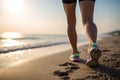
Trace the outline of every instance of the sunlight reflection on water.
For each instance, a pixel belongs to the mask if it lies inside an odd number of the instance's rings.
[[[21,38],[22,36],[20,33],[16,32],[5,32],[1,34],[1,37],[7,39],[12,39],[17,38]]]
[[[5,32],[1,34],[1,41],[0,46],[7,47],[11,46],[22,45],[24,43],[22,43],[17,40],[14,39],[18,39],[24,37],[19,33],[17,32]]]
[[[6,47],[11,46],[21,45],[22,43],[18,41],[9,39],[5,40],[1,40],[2,44],[2,46]]]

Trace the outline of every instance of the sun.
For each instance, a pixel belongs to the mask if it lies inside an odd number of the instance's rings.
[[[4,5],[5,9],[8,9],[6,10],[12,13],[16,13],[14,14],[22,12],[24,8],[24,5],[23,0],[4,0]]]

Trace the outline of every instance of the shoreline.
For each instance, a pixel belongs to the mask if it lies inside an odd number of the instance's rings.
[[[62,44],[64,45],[59,45],[47,47],[39,48],[35,48],[26,50],[22,50],[18,51],[20,50],[12,52],[11,52],[4,54],[0,54],[1,55],[0,62],[1,63],[0,66],[1,67],[12,65],[18,63],[16,64],[20,63],[19,64],[29,61],[39,58],[43,58],[47,56],[51,56],[52,55],[61,53],[66,51],[70,51],[71,49],[71,45],[69,44]],[[80,42],[82,43],[78,43],[78,45],[79,47],[84,45],[88,43],[86,42]]]
[[[0,67],[0,80],[35,80],[64,80],[59,78],[65,78],[65,80],[72,80],[71,79],[75,80],[79,79],[88,80],[92,79],[99,80],[102,78],[104,79],[102,80],[109,79],[114,80],[118,80],[120,79],[119,74],[120,70],[120,61],[119,57],[120,51],[119,49],[120,45],[120,36],[113,36],[111,37],[104,38],[98,42],[98,44],[100,47],[102,51],[102,56],[100,59],[100,66],[97,68],[89,68],[89,67],[85,65],[86,59],[86,54],[85,54],[87,50],[88,45],[83,45],[79,47],[79,51],[81,51],[81,55],[80,56],[81,60],[80,63],[78,63],[70,62],[68,59],[71,52],[71,50],[68,50],[60,52],[47,56],[34,59],[26,61],[22,63],[18,64],[17,63],[11,66],[5,67]],[[52,73],[55,73],[53,72],[58,70],[61,71],[65,71],[67,67],[72,67],[71,65],[65,66],[58,66],[65,63],[68,63],[66,62],[73,63],[71,64],[78,65],[76,66],[80,68],[72,71],[74,72],[68,73],[69,74],[66,78],[66,76],[57,76]],[[40,53],[38,49],[36,52]],[[57,49],[58,50],[61,48]],[[34,52],[35,54],[35,51],[33,51]]]

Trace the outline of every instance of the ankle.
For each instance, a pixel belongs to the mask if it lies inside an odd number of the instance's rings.
[[[73,50],[73,55],[75,53],[79,53],[78,49],[76,48],[74,49]]]
[[[93,42],[91,46],[96,46],[97,44],[95,41],[94,44]]]
[[[93,43],[89,43],[89,46],[96,45],[98,44],[95,42],[91,42]]]
[[[92,47],[96,46],[97,47],[98,47],[96,42],[92,42],[94,43],[89,43],[89,49]]]
[[[73,54],[79,54],[79,51],[73,51],[72,55]]]

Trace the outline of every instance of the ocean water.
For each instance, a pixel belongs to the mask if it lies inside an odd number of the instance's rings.
[[[0,54],[2,54],[15,51],[22,50],[37,48],[40,48],[53,46],[66,44],[70,44],[68,39],[67,35],[60,35],[44,34],[23,34],[10,32],[6,32],[6,33],[1,34],[0,39]],[[79,36],[78,39],[78,43],[81,42],[86,42],[87,40],[85,36]]]
[[[44,34],[24,34],[9,32],[7,32],[0,35],[0,67],[2,67],[10,65],[14,63],[18,63],[16,64],[23,62],[33,59],[35,59],[41,57],[47,56],[53,54],[54,54],[67,50],[71,49],[71,48],[68,37],[66,36],[68,35],[60,35]],[[87,41],[87,40],[85,36],[79,36],[78,39],[78,43],[88,42]]]

